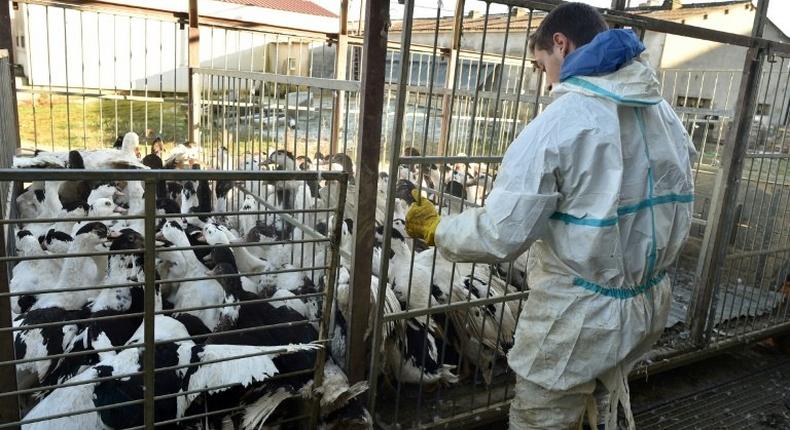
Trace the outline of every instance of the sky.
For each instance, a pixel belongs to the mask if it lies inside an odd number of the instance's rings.
[[[790,36],[790,0],[771,0],[769,4],[769,19],[781,29],[786,35]],[[415,7],[415,17],[428,17],[435,16],[437,0],[416,0]],[[441,4],[441,12],[443,16],[453,14],[456,0],[439,0]],[[399,5],[397,0],[391,0],[391,19],[400,19],[403,14],[403,6]],[[465,6],[466,12],[473,9],[485,11],[485,2],[477,0],[467,0]],[[339,0],[312,0],[331,10],[338,10]],[[350,0],[350,18],[355,20],[359,13],[360,0]],[[607,7],[611,6],[611,0],[579,0],[597,7]],[[505,6],[497,5],[491,5],[490,13],[500,13],[506,11]],[[713,2],[717,0],[683,0],[686,4],[705,2]],[[631,4],[639,4],[645,0],[631,0]]]

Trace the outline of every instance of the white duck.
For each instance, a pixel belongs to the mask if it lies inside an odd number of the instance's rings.
[[[53,264],[53,260],[47,259],[34,259],[20,261],[14,266],[9,287],[11,293],[20,293],[25,292],[34,295],[36,291],[49,288],[56,284],[58,274],[60,269],[59,265]],[[17,233],[16,247],[18,256],[35,257],[46,255],[37,238],[25,229]],[[25,301],[22,296],[11,296],[12,311],[16,314],[26,311],[31,305],[20,306],[20,300]]]
[[[106,169],[149,169],[137,159],[137,148],[139,144],[139,136],[134,132],[129,132],[124,135],[121,149],[108,148],[89,151],[80,151],[79,153],[83,160],[84,168],[89,170]],[[45,152],[32,157],[14,157],[14,168],[67,168],[69,159],[69,152]]]
[[[163,343],[157,347],[155,360],[157,367],[174,366],[178,368],[158,372],[157,387],[164,394],[176,394],[185,390],[190,393],[176,398],[176,407],[171,416],[158,416],[159,419],[174,419],[183,417],[191,402],[200,396],[201,391],[213,394],[229,389],[234,384],[249,386],[262,382],[279,373],[273,359],[278,356],[317,349],[318,345],[295,345],[268,347],[237,345],[197,345],[191,341],[165,343],[169,339],[189,336],[186,328],[173,318],[158,315],[155,320],[155,341]],[[142,368],[142,348],[129,348],[114,354],[105,354],[100,362],[67,381],[67,383],[82,382],[114,376],[119,378],[58,388],[40,402],[26,415],[25,419],[31,420],[78,410],[87,410],[103,405],[111,405],[121,402],[117,393],[139,393],[128,400],[142,400],[142,376],[124,377],[120,376],[139,372]],[[118,406],[111,415],[96,411],[39,422],[24,426],[24,430],[40,430],[53,428],[76,429],[93,429],[116,428],[143,424],[137,406]],[[287,397],[275,396],[277,400],[265,405],[259,405],[250,416],[245,416],[245,422],[254,428],[261,426],[279,403]],[[142,326],[127,344],[139,344],[142,339]]]
[[[99,293],[92,290],[72,290],[76,288],[91,287],[99,283],[98,278],[103,279],[106,273],[107,266],[97,266],[95,257],[74,257],[66,258],[58,277],[58,281],[53,288],[63,292],[42,294],[31,309],[42,309],[50,307],[61,308],[67,310],[75,310],[80,309]],[[67,253],[72,254],[102,251],[106,242],[108,231],[106,226],[100,222],[90,222],[81,227],[74,236]]]
[[[169,298],[175,309],[180,309],[223,304],[225,297],[225,293],[222,287],[216,280],[209,279],[181,282]],[[207,269],[197,258],[191,250],[184,251],[167,251],[160,254],[162,261],[168,263],[170,267],[168,280],[176,281],[181,277],[192,278],[205,277]],[[177,247],[189,247],[190,243],[184,231],[177,221],[169,221],[162,227],[159,238],[163,238]],[[211,308],[184,312],[198,317],[209,330],[215,330],[219,324],[222,308]]]

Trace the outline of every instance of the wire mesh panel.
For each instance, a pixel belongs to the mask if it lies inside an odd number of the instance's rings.
[[[137,131],[148,145],[158,140],[167,145],[182,143],[188,139],[188,46],[186,18],[177,14],[120,11],[111,7],[76,6],[42,2],[20,2],[14,12],[14,39],[25,42],[17,47],[19,71],[25,79],[19,89],[20,130],[24,149],[62,150],[106,147],[128,130]],[[334,50],[325,36],[296,35],[284,29],[279,33],[256,30],[242,30],[218,24],[201,24],[199,28],[200,49],[198,53],[200,66],[215,69],[269,73],[280,75],[328,78],[334,77]],[[293,89],[281,84],[275,97],[285,97]]]
[[[509,8],[498,17],[504,26],[496,37],[488,38],[490,5],[481,3],[486,12],[480,19],[479,51],[460,49],[468,36],[462,32],[459,43],[450,47],[438,45],[439,29],[463,25],[437,16],[409,23],[408,10],[400,30],[400,52],[389,56],[396,98],[387,105],[394,108],[390,131],[387,172],[380,175],[380,204],[373,258],[375,301],[378,309],[373,333],[371,383],[377,389],[371,393],[379,424],[412,427],[443,422],[503,407],[512,394],[513,375],[503,360],[512,343],[516,322],[526,294],[525,271],[526,255],[511,263],[497,265],[453,264],[420,241],[409,238],[402,224],[409,204],[413,201],[412,190],[432,200],[445,216],[484,205],[506,147],[540,107],[541,78],[527,58],[525,40],[531,26],[532,12]],[[511,17],[517,17],[525,33],[511,35]],[[432,45],[411,44],[418,35]],[[517,42],[520,49],[509,48]]]
[[[10,276],[2,279],[1,295],[11,301],[12,320],[2,320],[0,331],[13,335],[13,343],[2,347],[16,356],[0,364],[4,370],[15,369],[16,384],[4,373],[2,398],[19,400],[18,419],[0,422],[2,428],[23,424],[27,428],[153,428],[161,425],[220,428],[233,422],[248,428],[279,422],[315,427],[319,422],[344,428],[351,420],[367,420],[365,409],[353,399],[366,389],[364,383],[351,386],[338,365],[328,354],[330,334],[334,332],[333,304],[343,218],[343,197],[333,205],[304,205],[298,195],[312,183],[333,184],[344,197],[346,176],[343,172],[244,172],[148,170],[96,170],[101,166],[139,163],[131,153],[124,156],[111,149],[88,152],[54,153],[15,160],[16,169],[2,169],[2,180],[20,185],[12,200],[19,216],[1,221],[12,233],[14,253],[1,259]],[[270,204],[257,193],[246,193],[250,180],[270,186],[282,197]],[[236,192],[248,196],[231,205],[229,197]],[[80,162],[101,164],[89,170],[79,169]]]
[[[760,76],[755,110],[749,114],[751,122],[734,225],[723,272],[714,300],[715,308],[709,326],[716,341],[756,332],[788,321],[788,296],[790,292],[790,252],[788,248],[790,229],[790,139],[788,135],[788,110],[790,106],[790,91],[788,87],[790,76],[790,58],[770,53],[764,59]]]
[[[186,90],[187,86],[186,61],[187,37],[183,24],[176,19],[110,10],[85,10],[73,6],[18,2],[14,14],[14,37],[25,42],[17,50],[17,62],[25,79],[18,91],[22,144],[25,149],[66,150],[73,148],[106,147],[125,131],[136,130],[149,143],[158,135],[166,142],[183,141],[186,137]]]
[[[84,171],[10,171],[0,184],[0,195],[10,190],[11,200],[3,199],[8,253],[1,258],[10,275],[0,290],[15,315],[2,321],[0,336],[14,356],[0,356],[0,415],[19,414],[0,424],[1,429],[21,420],[44,429],[62,423],[138,428],[151,425],[220,426],[229,418],[247,428],[261,422],[303,422],[310,426],[342,417],[370,423],[356,396],[367,388],[365,382],[349,385],[342,372],[363,364],[346,359],[346,344],[361,283],[351,262],[373,257],[368,338],[370,349],[370,404],[380,426],[431,427],[506,411],[514,378],[505,360],[527,292],[526,255],[501,265],[454,264],[405,232],[404,219],[415,192],[432,201],[445,216],[485,205],[509,142],[552,100],[527,51],[528,38],[553,4],[532,0],[461,1],[453,17],[441,6],[406,3],[403,18],[391,23],[382,80],[361,86],[365,69],[362,37],[240,28],[201,19],[199,64],[188,60],[185,18],[31,1],[17,3],[14,34],[26,83],[19,90],[19,127],[24,147],[53,151],[17,160],[18,167],[88,168]],[[710,252],[705,242],[721,221],[716,214],[737,213],[727,253],[710,309],[707,338],[718,343],[777,328],[786,323],[788,286],[788,127],[790,58],[772,53],[764,57],[754,108],[737,208],[713,204],[735,123],[744,116],[736,96],[746,71],[656,63],[663,98],[675,109],[699,154],[694,167],[696,194],[692,235],[670,273],[675,290],[667,330],[652,358],[708,346],[688,343],[689,307]],[[364,129],[361,94],[377,84],[383,87],[382,140],[376,196],[359,195],[353,180],[357,157],[369,162],[357,142]],[[633,28],[650,50],[679,43],[668,36],[701,35],[699,29],[659,25],[647,18],[606,11],[608,21]],[[175,143],[170,149],[152,146],[147,157],[115,157],[129,148],[121,137],[118,150],[65,152],[106,145],[130,129],[139,132],[144,143]],[[704,33],[708,40],[766,51],[767,41],[734,35]],[[95,172],[99,168],[209,168],[188,172]],[[375,204],[375,226],[345,218]],[[372,249],[352,243],[375,228]],[[3,136],[13,132],[6,109],[0,109]],[[318,391],[323,378],[341,388]],[[296,396],[319,403],[303,405]]]
[[[372,323],[371,408],[380,426],[423,428],[476,419],[487,413],[503,414],[512,395],[513,373],[504,359],[513,341],[515,325],[529,290],[526,280],[526,253],[513,262],[496,265],[450,263],[432,248],[408,236],[403,223],[414,191],[431,200],[443,216],[484,205],[507,147],[551,99],[527,52],[527,38],[545,16],[547,5],[527,1],[495,3],[469,1],[451,18],[438,6],[416,18],[413,5],[406,1],[402,19],[394,21],[390,34],[385,91],[386,160],[381,165],[371,300],[377,310]],[[709,216],[725,144],[731,137],[731,123],[738,114],[736,100],[743,75],[740,70],[662,67],[656,72],[662,95],[679,117],[699,155],[693,167],[696,185],[691,237],[668,272],[673,282],[673,303],[662,340],[645,359],[644,365],[700,346],[689,342],[689,306],[699,285],[697,278],[703,261],[705,232],[719,221]],[[750,243],[764,243],[765,254],[748,247],[721,270],[730,271],[743,256],[755,261],[744,271],[753,273],[747,284],[756,286],[752,309],[768,306],[775,316],[778,310],[777,278],[787,274],[786,263],[778,262],[787,251],[782,248],[782,217],[777,217],[774,224],[763,224]],[[763,69],[761,91],[776,99],[759,102],[749,157],[782,160],[784,119],[777,119],[778,112],[786,113],[786,83],[777,83],[778,75],[786,78],[787,64],[778,56]],[[767,164],[761,174],[758,167],[747,167],[763,191],[747,215],[767,223],[768,202],[773,202],[773,211],[779,213],[787,195],[763,190],[782,187],[774,175],[767,179]],[[666,34],[641,27],[645,23],[608,13],[605,18],[634,29],[645,40]],[[751,320],[747,301],[744,307],[730,318]],[[717,44],[743,52],[735,44]],[[771,276],[754,275],[756,267]],[[753,198],[755,192],[746,190],[743,195]],[[772,293],[760,284],[774,285]]]
[[[349,95],[359,91],[359,82],[248,72],[233,72],[210,69],[200,69],[202,115],[201,120],[201,146],[214,165],[228,169],[241,166],[239,159],[245,154],[265,157],[277,150],[287,150],[308,163],[300,167],[308,168],[312,164],[330,156],[331,138],[331,123],[339,115],[342,123],[347,123],[352,114],[334,111],[333,104],[342,91]],[[339,152],[354,155],[356,136],[346,127],[339,138]]]

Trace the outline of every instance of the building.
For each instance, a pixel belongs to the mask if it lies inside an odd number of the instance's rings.
[[[731,115],[735,105],[747,48],[674,35],[648,31],[642,36],[647,49],[645,56],[658,71],[662,81],[665,98],[682,112],[684,108],[694,108],[704,113],[707,119]],[[521,58],[525,49],[527,32],[536,29],[545,14],[541,12],[529,13],[526,9],[516,8],[509,14],[491,14],[487,17],[478,11],[469,12],[463,19],[461,49],[501,56],[504,50],[508,57]],[[679,0],[667,0],[656,2],[647,2],[628,10],[628,12],[653,18],[750,36],[756,9],[751,0],[746,0],[685,4]],[[436,35],[440,47],[451,47],[454,17],[444,17],[437,22],[435,18],[419,18],[413,23],[412,40],[414,44],[432,46]],[[788,66],[785,61],[785,70],[778,70],[779,64],[765,67],[761,95],[771,95],[787,84]],[[757,114],[770,116],[771,126],[790,124],[790,110],[779,112],[771,108],[771,97],[760,97]],[[790,42],[790,37],[782,32],[779,27],[769,20],[764,31],[764,38],[782,42]],[[391,41],[400,41],[402,22],[393,22],[389,36]],[[505,79],[508,74],[491,68],[489,79]],[[696,116],[694,127],[698,126]]]
[[[187,30],[183,20],[173,19],[174,14],[182,16],[187,13],[187,1],[156,2],[156,13],[171,12],[169,20],[147,17],[145,11],[151,11],[152,2],[143,0],[108,0],[100,5],[81,9],[20,2],[14,3],[12,18],[15,60],[21,70],[24,84],[38,87],[102,89],[116,91],[145,92],[187,92]],[[308,0],[200,0],[198,8],[201,19],[208,18],[211,23],[200,27],[200,66],[238,70],[287,74],[308,75],[313,67],[314,49],[326,43],[325,33],[337,33],[338,15]],[[144,8],[139,13],[117,10],[112,3],[126,6]],[[256,30],[269,27],[269,32]],[[257,29],[248,32],[244,28]]]

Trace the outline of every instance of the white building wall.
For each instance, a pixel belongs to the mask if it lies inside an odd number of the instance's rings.
[[[22,65],[29,84],[36,86],[82,88],[144,92],[147,88],[150,96],[157,96],[159,92],[187,92],[187,30],[175,22],[106,13],[89,12],[30,4],[20,4],[14,16],[16,34],[26,36],[26,49],[16,48],[17,63]],[[293,56],[300,59],[300,70],[307,72],[308,54],[304,53],[304,39],[293,37],[201,26],[200,58],[201,66],[250,71],[273,71],[273,61],[267,58],[266,48],[269,44],[292,45]],[[245,11],[236,8],[217,11],[216,15],[232,19],[256,19],[259,13],[248,15],[250,7],[244,7]],[[308,25],[302,20],[281,16],[280,26],[287,23]],[[203,1],[201,13],[211,13],[210,4],[229,5],[221,2]],[[329,18],[315,26],[321,28],[336,24],[336,19]],[[319,46],[322,42],[317,40],[313,43]]]

